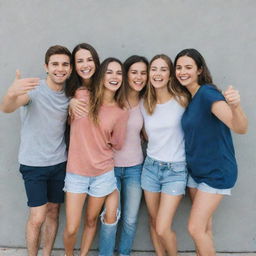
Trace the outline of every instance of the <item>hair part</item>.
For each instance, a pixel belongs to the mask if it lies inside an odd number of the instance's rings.
[[[48,65],[50,57],[53,55],[59,54],[63,54],[68,56],[71,62],[71,53],[66,47],[59,45],[55,45],[48,48],[48,49],[45,54],[45,64]]]
[[[76,69],[75,56],[78,51],[82,49],[88,50],[91,54],[95,65],[95,72],[91,78],[90,77],[90,82],[88,87],[87,88],[90,92],[92,84],[100,65],[100,62],[98,54],[94,47],[89,44],[85,43],[81,43],[77,45],[76,45],[72,52],[71,59],[71,63],[73,66],[73,68],[70,76],[66,83],[65,90],[66,96],[69,97],[74,97],[76,90],[82,86],[83,86],[83,79],[77,74]]]
[[[118,59],[111,57],[106,59],[105,59],[100,66],[97,74],[94,80],[92,85],[92,89],[90,95],[89,107],[89,111],[88,115],[97,125],[98,121],[98,115],[103,102],[105,88],[104,84],[104,80],[106,72],[110,63],[115,62],[119,64],[120,64],[122,72],[122,81],[121,85],[115,93],[114,98],[115,101],[120,108],[124,107],[125,94],[124,81],[126,80],[126,76],[122,62]]]

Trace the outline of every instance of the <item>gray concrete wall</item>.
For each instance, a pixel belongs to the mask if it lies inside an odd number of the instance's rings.
[[[233,191],[232,196],[224,199],[214,218],[214,231],[216,239],[216,246],[219,251],[256,251],[256,223],[255,219],[256,207],[255,168],[256,164],[255,149],[255,101],[256,97],[255,88],[256,53],[255,49],[256,35],[256,20],[255,15],[256,1],[252,0],[150,0],[78,0],[74,1],[64,0],[23,0],[0,0],[0,86],[0,98],[4,94],[8,86],[12,82],[16,68],[20,68],[23,76],[37,76],[44,77],[43,62],[44,54],[49,45],[60,44],[65,45],[71,49],[78,43],[85,42],[91,43],[98,51],[102,60],[106,57],[113,56],[124,59],[132,54],[141,54],[150,58],[158,53],[166,53],[173,58],[178,51],[184,48],[193,47],[199,50],[205,57],[217,85],[224,89],[227,85],[232,84],[240,90],[242,97],[242,104],[249,118],[250,126],[248,134],[243,136],[234,135],[234,139],[239,167],[239,179]],[[0,113],[0,246],[25,246],[24,231],[27,215],[26,198],[22,180],[18,170],[17,155],[19,140],[19,115],[18,111],[10,115]],[[186,230],[186,224],[190,206],[187,197],[182,203],[177,213],[175,224],[180,250],[190,250],[194,248]],[[139,228],[134,248],[138,250],[148,250],[152,248],[148,235],[148,231],[145,206],[143,205],[140,213]],[[60,229],[55,246],[59,248],[63,247],[62,236],[64,221],[64,212],[62,208]]]

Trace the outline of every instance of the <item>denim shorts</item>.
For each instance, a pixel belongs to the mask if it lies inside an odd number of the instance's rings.
[[[187,187],[192,188],[197,188],[199,190],[213,194],[230,195],[231,195],[231,189],[217,189],[210,186],[205,183],[197,183],[189,174],[188,177]]]
[[[91,196],[98,197],[103,197],[107,195],[112,193],[115,189],[117,189],[116,179],[115,177],[114,170],[112,170],[98,176],[84,176],[72,173],[67,172],[66,174],[65,181],[65,185],[63,189],[65,192],[78,193],[85,193]]]
[[[151,158],[147,156],[144,163],[142,172],[141,183],[143,189],[152,192],[162,192],[171,195],[180,195],[185,194],[185,190],[187,181],[187,173],[186,162],[162,162]]]
[[[64,195],[63,191],[64,181],[66,170],[66,162],[65,162],[51,166],[35,167],[34,166],[20,165],[20,171],[23,177],[27,196],[28,200],[27,205],[30,207],[35,207],[44,205],[48,202],[55,203],[64,203]]]

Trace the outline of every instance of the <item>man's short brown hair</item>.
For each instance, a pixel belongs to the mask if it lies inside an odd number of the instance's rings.
[[[53,55],[58,54],[63,54],[68,56],[71,61],[71,53],[66,47],[59,45],[53,45],[55,46],[51,46],[47,51],[45,55],[45,64],[48,65],[50,57]]]

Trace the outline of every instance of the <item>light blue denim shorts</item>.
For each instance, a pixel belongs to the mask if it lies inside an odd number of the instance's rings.
[[[142,172],[141,183],[143,189],[152,192],[162,192],[171,195],[180,195],[185,194],[186,185],[187,181],[187,173],[186,162],[162,162],[151,158],[147,156],[144,163]]]
[[[85,193],[91,196],[98,197],[102,197],[112,193],[117,187],[116,179],[115,177],[114,170],[112,170],[98,176],[83,176],[76,174],[67,172],[66,175],[65,180],[65,184],[63,189],[65,192],[78,193]]]
[[[231,189],[217,189],[210,186],[205,183],[197,183],[189,174],[188,177],[187,187],[192,188],[197,188],[199,190],[213,194],[230,195],[231,195]]]

